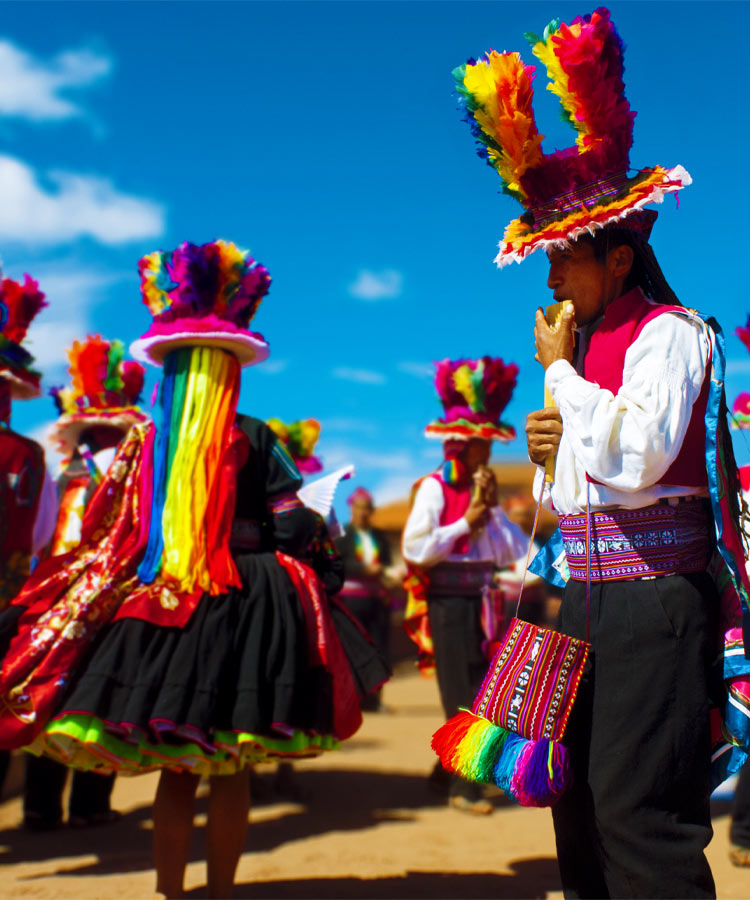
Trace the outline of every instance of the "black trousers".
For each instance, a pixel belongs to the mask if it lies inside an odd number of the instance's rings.
[[[442,703],[447,720],[456,714],[460,708],[470,708],[480,687],[489,664],[480,647],[485,637],[481,627],[481,596],[428,596],[428,617],[433,639],[437,679]],[[481,786],[453,776],[450,788],[451,795],[460,795],[470,799],[477,799],[483,791]]]
[[[37,757],[27,753],[26,758],[24,801],[24,814],[33,814],[51,822],[60,822],[62,818],[62,796],[69,768],[65,765],[45,757]],[[116,775],[102,775],[94,772],[74,771],[72,781],[68,807],[69,817],[88,819],[93,816],[104,815],[110,811],[110,798]]]
[[[734,796],[732,811],[732,817],[730,829],[730,839],[732,843],[750,850],[750,763],[746,763],[740,771]]]
[[[711,577],[701,574],[592,585],[590,611],[591,658],[565,734],[576,782],[553,809],[560,872],[566,897],[714,898],[714,881],[703,851],[712,837],[709,802],[711,662],[716,650],[718,598]],[[586,638],[585,584],[571,581],[566,588],[560,612],[560,631],[575,637]]]

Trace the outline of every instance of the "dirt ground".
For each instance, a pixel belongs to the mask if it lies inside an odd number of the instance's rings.
[[[297,802],[281,802],[273,793],[271,767],[260,768],[260,784],[268,795],[253,807],[245,851],[239,866],[235,898],[561,898],[549,811],[522,809],[496,798],[494,815],[478,819],[445,807],[429,790],[424,779],[434,762],[428,739],[441,720],[436,684],[408,670],[391,681],[383,693],[388,712],[367,715],[361,731],[339,752],[297,765],[296,786],[302,795]],[[0,898],[137,898],[153,896],[150,807],[158,775],[117,779],[112,804],[124,814],[119,823],[94,829],[65,829],[45,834],[30,834],[17,827],[22,815],[20,797],[0,804]],[[750,871],[732,867],[728,860],[728,805],[715,803],[715,838],[708,850],[720,898],[750,898]],[[199,800],[194,843],[186,881],[188,898],[205,897],[205,864],[201,861],[205,800]]]

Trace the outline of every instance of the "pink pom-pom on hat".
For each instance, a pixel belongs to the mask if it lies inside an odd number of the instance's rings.
[[[347,499],[346,503],[350,506],[359,501],[367,503],[372,507],[374,507],[374,502],[371,493],[365,488],[360,486],[353,491],[351,495]]]
[[[271,279],[268,271],[247,253],[224,239],[201,245],[185,242],[172,252],[156,251],[143,257],[139,263],[142,298],[154,317],[149,330],[131,345],[131,354],[140,361],[160,366],[168,353],[181,347],[209,346],[224,349],[234,354],[243,366],[260,363],[269,355],[269,346],[262,335],[249,330],[249,324],[270,286]]]

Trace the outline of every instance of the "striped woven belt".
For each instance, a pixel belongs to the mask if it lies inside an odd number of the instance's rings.
[[[606,581],[647,578],[705,571],[713,548],[707,501],[697,499],[673,504],[656,504],[642,509],[599,511],[591,511],[591,533],[590,562],[592,579]],[[560,526],[571,578],[580,581],[586,581],[586,514],[560,517]]]
[[[374,576],[372,577],[348,578],[347,577],[339,594],[340,597],[360,598],[365,597],[380,596],[383,590],[379,577]]]
[[[429,570],[429,595],[452,596],[474,595],[479,594],[484,586],[491,584],[494,570],[494,565],[492,561],[480,561],[478,562],[451,562],[439,564]]]

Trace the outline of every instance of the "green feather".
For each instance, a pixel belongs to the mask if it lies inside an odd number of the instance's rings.
[[[122,389],[124,385],[120,372],[120,367],[124,357],[124,348],[122,343],[118,340],[113,340],[111,344],[108,357],[108,368],[104,384],[105,390],[112,391],[117,391]]]

